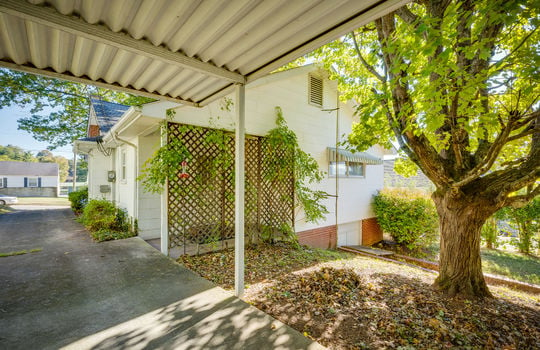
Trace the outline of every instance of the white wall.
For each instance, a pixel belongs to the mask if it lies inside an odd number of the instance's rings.
[[[161,198],[160,194],[149,193],[145,191],[143,185],[139,181],[138,186],[138,213],[139,235],[144,239],[160,238],[161,222]],[[147,136],[139,136],[138,141],[139,169],[143,169],[144,162],[153,156],[154,152],[160,147],[160,132],[157,131]]]
[[[88,183],[89,199],[103,199],[112,200],[112,191],[114,191],[114,183],[108,182],[107,175],[109,170],[114,170],[112,166],[112,158],[104,155],[96,149],[93,149],[88,155]],[[111,186],[111,192],[107,193],[100,193],[100,185],[107,185]]]
[[[36,178],[41,177],[41,187],[58,187],[58,176],[37,176],[15,175],[10,175],[6,176],[4,175],[0,175],[3,178],[7,178],[7,184],[9,188],[16,187],[24,187],[24,178],[29,177]]]
[[[134,182],[135,182],[137,176],[135,172],[136,152],[135,148],[126,144],[124,144],[116,148],[115,158],[116,182],[115,201],[118,206],[126,210],[131,217],[136,217],[134,199],[136,194]],[[126,158],[125,175],[125,179],[122,178],[122,153],[125,153]]]

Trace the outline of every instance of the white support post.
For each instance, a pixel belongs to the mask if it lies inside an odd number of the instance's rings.
[[[243,84],[238,84],[235,89],[236,95],[236,121],[235,144],[235,295],[240,298],[243,296],[244,290],[244,193],[244,188],[245,168],[244,169],[245,157],[245,88]]]
[[[72,184],[72,190],[74,191],[78,190],[76,189],[77,173],[77,152],[78,151],[74,150],[73,159],[72,179],[73,183]]]
[[[168,179],[161,194],[161,223],[160,246],[162,254],[169,256],[168,245]],[[167,138],[167,128],[166,126],[161,129],[161,146],[166,145],[168,141]]]

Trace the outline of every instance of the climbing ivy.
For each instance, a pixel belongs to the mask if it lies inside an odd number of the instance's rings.
[[[281,107],[275,107],[276,115],[276,127],[268,132],[265,138],[270,147],[268,147],[267,153],[277,148],[284,149],[286,154],[292,154],[293,158],[295,194],[297,200],[295,203],[304,210],[306,222],[316,222],[324,218],[328,211],[326,207],[321,203],[324,199],[328,198],[329,194],[323,191],[311,189],[309,185],[319,183],[324,177],[324,172],[320,170],[317,161],[310,155],[305,152],[300,148],[296,134],[287,126]],[[286,158],[273,157],[274,159],[269,165],[268,177],[282,180],[284,176],[288,176],[287,167],[290,166]]]

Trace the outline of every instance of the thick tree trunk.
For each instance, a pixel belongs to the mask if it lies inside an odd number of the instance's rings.
[[[452,296],[457,295],[483,297],[491,297],[482,272],[480,252],[481,232],[482,225],[493,212],[493,207],[488,205],[479,197],[468,198],[462,194],[458,196],[450,193],[440,193],[436,192],[433,196],[439,215],[441,236],[440,243],[440,262],[439,275],[434,284],[441,290]]]

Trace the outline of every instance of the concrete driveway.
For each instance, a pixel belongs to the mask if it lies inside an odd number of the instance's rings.
[[[82,226],[74,221],[74,216],[69,208],[18,206],[16,212],[0,215],[0,252],[6,252],[42,248],[39,252],[0,258],[0,349],[190,349],[321,349],[320,345],[310,341],[299,333],[210,283],[161,254],[139,238],[95,244]]]

